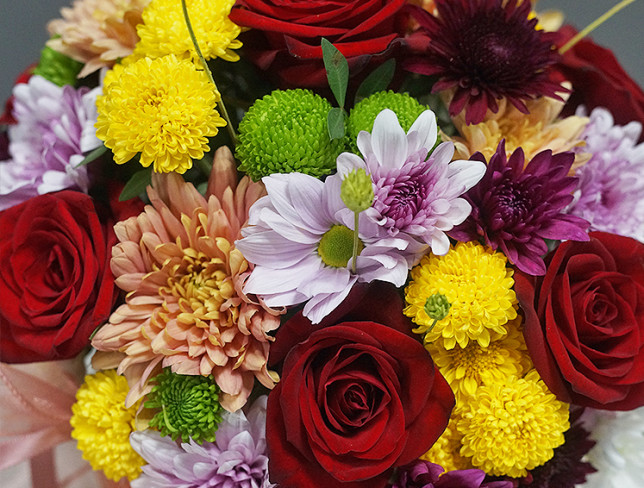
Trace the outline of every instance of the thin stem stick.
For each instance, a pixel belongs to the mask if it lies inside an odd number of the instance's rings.
[[[184,17],[190,37],[196,52],[208,76],[216,91],[218,91],[214,78],[200,49],[190,20],[185,0],[181,0],[182,8]],[[223,97],[220,95],[218,103],[220,113],[227,123],[227,129],[233,144],[236,145],[238,139],[223,101]]]
[[[636,0],[623,0],[617,4],[581,31],[579,32],[564,45],[559,49],[559,53],[563,54],[571,48],[591,32],[615,14],[635,1]]]
[[[359,224],[359,212],[354,212],[354,237],[353,242],[352,265],[352,271],[354,275],[356,272],[356,261],[358,253],[359,236],[359,232],[358,228]]]

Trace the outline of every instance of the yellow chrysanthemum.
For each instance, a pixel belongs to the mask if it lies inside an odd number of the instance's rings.
[[[421,456],[420,459],[437,464],[443,467],[445,471],[460,470],[469,469],[473,468],[471,461],[466,457],[460,454],[462,446],[462,436],[458,431],[456,427],[459,419],[453,412],[447,427],[441,436],[426,453]]]
[[[73,428],[72,437],[78,441],[77,447],[83,454],[83,458],[88,460],[94,470],[103,470],[107,478],[117,481],[126,476],[130,481],[138,477],[145,462],[130,445],[129,437],[134,428],[135,416],[140,402],[129,408],[125,408],[125,398],[128,392],[128,386],[125,378],[116,374],[115,370],[108,370],[85,376],[85,382],[76,393],[76,402],[72,407],[72,415],[70,423]]]
[[[569,405],[556,399],[540,378],[536,370],[532,370],[523,378],[509,377],[478,388],[475,395],[458,409],[459,418],[457,428],[462,437],[463,447],[460,454],[470,457],[473,465],[492,475],[518,477],[526,476],[528,471],[547,462],[554,454],[554,449],[564,443],[564,433],[569,427]]]
[[[499,338],[507,332],[504,325],[517,317],[517,300],[513,288],[513,270],[506,267],[507,258],[501,252],[496,252],[475,242],[459,243],[444,256],[426,255],[411,272],[412,280],[405,290],[405,297],[408,304],[404,311],[419,327],[413,330],[417,333],[425,333],[425,344],[442,338],[445,349],[452,349],[457,344],[464,349],[471,340],[477,341],[481,347],[487,347],[492,340]],[[444,294],[451,305],[448,315],[433,326],[434,320],[429,317],[424,308],[427,298],[436,293]]]
[[[447,351],[440,342],[426,344],[426,348],[437,366],[457,396],[461,395],[472,396],[480,385],[495,382],[501,382],[509,376],[522,377],[532,366],[523,337],[517,326],[522,318],[518,317],[506,325],[508,332],[505,337],[491,342],[488,347],[481,347],[477,342],[471,342],[464,348],[456,347]]]
[[[153,60],[145,58],[127,66],[118,65],[106,75],[104,86],[104,95],[97,98],[98,119],[96,135],[113,151],[115,163],[123,164],[140,152],[140,162],[145,168],[153,163],[155,172],[176,172],[183,173],[192,166],[192,159],[201,159],[209,149],[208,138],[216,135],[219,127],[223,127],[226,123],[216,110],[216,104],[220,96],[203,71],[198,70],[190,60],[179,60],[174,54]]]
[[[137,59],[144,57],[155,58],[174,53],[179,58],[197,58],[186,24],[180,0],[152,0],[142,13],[143,23],[136,28],[140,39],[130,58]],[[242,47],[242,42],[236,39],[242,29],[229,20],[229,13],[236,0],[187,0],[186,4],[193,30],[203,56],[207,59],[221,58],[227,61],[239,61],[239,55],[232,50]]]

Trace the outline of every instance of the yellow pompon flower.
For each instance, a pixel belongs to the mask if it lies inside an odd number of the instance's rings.
[[[445,471],[472,469],[473,465],[468,458],[460,454],[462,446],[462,436],[457,429],[457,424],[460,418],[453,412],[447,427],[441,436],[426,453],[421,456],[420,459],[437,464],[443,467]]]
[[[105,94],[97,99],[98,118],[96,125],[96,134],[114,154],[116,164],[123,164],[140,152],[140,164],[147,168],[152,163],[156,172],[174,172],[183,173],[192,166],[192,159],[201,159],[209,149],[208,138],[216,135],[219,128],[227,124],[215,109],[220,95],[209,81],[205,72],[196,69],[195,65],[189,60],[179,60],[174,54],[153,60],[145,58],[127,66],[118,65],[106,75],[103,89]]]
[[[124,477],[132,480],[138,477],[145,462],[130,445],[129,437],[134,428],[135,416],[140,402],[129,408],[125,408],[125,398],[128,392],[128,385],[125,378],[116,374],[116,370],[106,370],[85,377],[85,381],[76,394],[76,402],[72,407],[72,415],[70,423],[73,428],[71,436],[78,441],[78,448],[83,454],[83,458],[89,462],[94,470],[103,470],[107,478],[117,482]]]
[[[508,332],[505,337],[491,342],[488,347],[482,347],[476,342],[471,342],[464,348],[456,347],[447,351],[440,342],[430,343],[425,345],[432,358],[456,395],[473,396],[480,385],[496,382],[501,382],[509,376],[522,377],[527,371],[533,367],[525,343],[523,336],[518,327],[521,317],[517,317],[506,325]]]
[[[517,317],[518,302],[513,287],[513,270],[506,267],[507,258],[501,252],[496,252],[475,242],[459,243],[444,256],[428,255],[422,258],[418,266],[414,267],[411,272],[411,281],[405,290],[405,297],[408,304],[404,311],[419,326],[413,331],[425,335],[425,344],[442,338],[444,349],[453,349],[457,344],[464,349],[471,340],[477,341],[480,346],[487,347],[491,341],[499,338],[506,334],[505,323]],[[424,309],[427,298],[436,293],[444,294],[451,305],[448,315],[433,326],[434,320],[429,317]]]
[[[462,404],[458,411],[460,417],[457,423],[457,429],[463,436],[461,454],[471,458],[473,465],[492,475],[520,478],[527,475],[527,471],[543,464],[553,457],[555,448],[564,443],[564,432],[569,429],[569,405],[556,399],[540,378],[536,370],[532,370],[523,378],[511,377],[480,387],[472,399]]]
[[[152,0],[142,13],[143,23],[136,28],[140,39],[131,56],[134,60],[144,57],[155,58],[174,53],[177,57],[197,59],[196,54],[186,24],[180,0]],[[229,61],[239,61],[239,55],[232,50],[242,47],[242,42],[236,39],[242,29],[228,18],[235,0],[187,0],[186,5],[193,30],[202,54],[206,59],[219,58]],[[129,56],[125,64],[130,62]]]

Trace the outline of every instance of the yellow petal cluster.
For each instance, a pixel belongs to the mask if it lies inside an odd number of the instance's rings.
[[[411,283],[405,288],[406,307],[403,312],[419,326],[413,332],[425,334],[425,344],[442,338],[444,349],[453,349],[457,344],[464,349],[470,341],[476,341],[481,347],[487,347],[491,341],[501,337],[507,333],[505,323],[517,317],[517,299],[513,288],[513,269],[506,267],[507,258],[502,254],[475,242],[459,243],[444,256],[428,255],[422,258],[418,266],[414,267],[411,272]],[[432,327],[433,321],[424,310],[426,299],[436,293],[444,294],[451,305],[449,314]]]
[[[145,462],[130,445],[129,439],[130,433],[134,431],[135,416],[140,402],[129,408],[125,408],[125,399],[128,392],[128,385],[125,378],[116,374],[116,370],[108,370],[85,376],[85,381],[76,394],[76,402],[72,407],[72,415],[70,423],[73,428],[72,437],[78,441],[78,448],[83,454],[83,458],[87,460],[95,470],[103,470],[107,478],[117,482],[125,476],[130,480],[138,477]]]
[[[468,397],[475,395],[477,389],[480,385],[503,381],[506,377],[513,376],[522,377],[532,366],[525,342],[518,326],[522,317],[517,317],[506,325],[508,332],[505,337],[491,342],[488,347],[482,347],[476,342],[471,341],[465,348],[456,347],[447,351],[440,343],[430,343],[425,346],[440,371],[450,385],[457,398],[461,395]]]
[[[524,378],[510,377],[479,387],[472,399],[457,409],[459,417],[456,428],[462,436],[462,445],[461,454],[471,458],[473,465],[492,475],[518,477],[527,476],[527,471],[546,463],[554,454],[554,449],[564,443],[564,433],[569,427],[569,405],[560,401],[548,390],[536,371],[532,370]]]
[[[453,412],[447,427],[441,436],[426,453],[421,456],[420,459],[437,464],[443,467],[445,471],[460,470],[469,469],[473,468],[471,461],[466,457],[460,454],[462,443],[462,435],[458,432],[457,427],[459,417]]]
[[[135,60],[144,57],[155,58],[174,53],[178,58],[197,58],[186,24],[180,0],[152,0],[143,12],[143,23],[136,28],[140,39],[131,55]],[[240,48],[243,44],[236,38],[242,30],[228,18],[235,0],[187,0],[186,4],[191,24],[201,51],[206,59],[219,58],[229,61],[236,61],[240,58],[234,50]]]
[[[223,127],[226,123],[216,110],[216,104],[220,97],[203,71],[198,70],[191,61],[178,59],[174,54],[155,59],[145,58],[126,66],[118,65],[107,74],[104,83],[104,95],[97,98],[98,119],[96,125],[96,135],[113,151],[115,163],[124,164],[140,152],[140,162],[145,168],[153,164],[155,172],[174,172],[183,173],[192,166],[192,159],[201,159],[209,149],[208,138],[216,135],[219,127]]]

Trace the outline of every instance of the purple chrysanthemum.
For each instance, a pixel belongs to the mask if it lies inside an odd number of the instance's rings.
[[[554,47],[555,34],[537,28],[537,17],[529,18],[532,2],[512,0],[436,0],[437,16],[433,16],[421,8],[415,8],[411,11],[430,41],[422,57],[412,59],[405,65],[408,70],[418,73],[437,76],[439,80],[433,87],[434,92],[449,89],[455,89],[449,108],[450,114],[454,116],[466,108],[465,120],[467,124],[475,124],[482,121],[488,109],[494,112],[498,111],[497,99],[504,97],[523,113],[529,113],[524,100],[541,96],[548,96],[559,99],[556,93],[567,91],[552,79],[548,68],[557,61],[558,55]]]
[[[283,307],[306,302],[302,313],[314,323],[318,323],[342,302],[356,282],[386,281],[401,287],[407,279],[408,264],[402,252],[409,246],[407,241],[393,237],[383,236],[380,227],[361,211],[359,218],[359,245],[355,273],[352,264],[354,233],[354,213],[346,207],[340,196],[342,179],[340,174],[330,176],[323,182],[311,176],[299,173],[272,174],[263,179],[268,195],[257,201],[250,209],[249,226],[242,230],[243,238],[235,243],[246,259],[255,266],[244,288],[245,292],[257,295],[270,307]]]
[[[343,175],[362,167],[371,178],[374,192],[373,206],[364,212],[384,230],[385,235],[406,240],[409,244],[405,252],[411,266],[426,252],[428,245],[434,254],[443,255],[447,253],[450,244],[446,232],[464,221],[471,211],[470,204],[460,196],[475,185],[482,178],[486,166],[479,161],[462,160],[450,162],[454,152],[454,145],[450,142],[442,143],[429,155],[437,139],[436,115],[429,109],[420,115],[406,134],[393,111],[387,109],[379,113],[374,122],[372,133],[362,131],[356,140],[364,159],[352,153],[342,153],[337,160],[338,172]]]
[[[586,145],[577,151],[591,153],[592,157],[587,163],[579,168],[576,174],[579,178],[579,185],[575,195],[575,200],[569,209],[571,214],[580,216],[590,222],[590,229],[632,237],[644,242],[644,143],[637,144],[642,128],[639,122],[632,122],[624,126],[615,125],[612,115],[605,108],[595,108],[590,115],[590,121],[583,135]],[[584,115],[583,108],[579,115]]]
[[[397,478],[390,488],[512,488],[512,482],[508,481],[502,481],[484,482],[485,476],[485,472],[479,469],[456,470],[447,472],[443,474],[444,469],[439,465],[423,460],[419,460],[399,469],[397,474]]]
[[[10,207],[37,195],[67,188],[72,188],[87,192],[89,187],[89,179],[86,167],[76,167],[84,158],[83,154],[97,148],[101,143],[95,136],[94,124],[96,120],[95,100],[100,88],[91,91],[84,87],[77,90],[70,86],[60,87],[36,74],[26,83],[15,85],[13,93],[15,98],[13,114],[18,123],[9,127],[9,159],[0,163],[0,210]]]
[[[215,443],[204,442],[202,445],[192,441],[178,445],[168,437],[162,437],[158,432],[149,430],[132,433],[130,439],[132,447],[149,463],[143,467],[143,474],[131,483],[132,488],[174,488],[179,486],[189,488],[268,488],[275,486],[268,481],[268,459],[266,451],[265,431],[266,421],[266,395],[256,400],[246,416],[241,410],[234,413],[226,413],[217,431]]]
[[[553,155],[551,150],[540,152],[524,167],[524,152],[519,147],[508,160],[503,139],[488,164],[484,178],[464,196],[473,206],[472,212],[466,221],[449,234],[454,238],[463,241],[485,239],[486,244],[495,250],[499,249],[522,271],[531,275],[544,275],[546,270],[542,257],[548,250],[545,239],[588,241],[589,237],[586,232],[589,222],[579,217],[562,213],[563,209],[573,201],[572,191],[577,187],[577,178],[567,176],[574,159],[574,153],[566,152]],[[471,157],[485,162],[484,155],[477,153]]]

